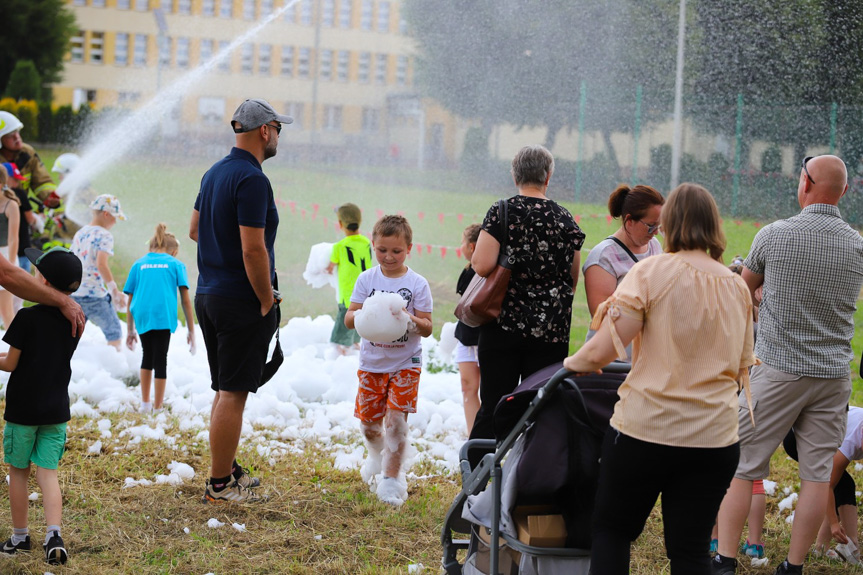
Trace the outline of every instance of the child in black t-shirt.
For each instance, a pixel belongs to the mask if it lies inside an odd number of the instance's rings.
[[[80,338],[71,336],[68,322],[58,308],[40,305],[19,310],[3,338],[10,346],[8,353],[0,353],[0,369],[11,372],[6,389],[5,427],[3,441],[4,460],[9,466],[9,495],[13,528],[12,536],[0,546],[0,551],[10,554],[31,549],[28,527],[28,483],[31,462],[36,465],[36,479],[42,491],[47,529],[43,547],[47,561],[52,564],[65,564],[68,555],[60,534],[62,502],[57,470],[65,445],[67,423],[70,419],[68,388],[71,376],[70,361]],[[43,252],[34,248],[26,248],[25,254],[43,276],[47,284],[64,293],[71,294],[79,287],[82,276],[82,263],[75,254],[61,246]]]

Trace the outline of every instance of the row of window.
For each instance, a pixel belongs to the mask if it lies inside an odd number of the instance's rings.
[[[268,76],[273,75],[273,60],[277,58],[279,76],[309,79],[313,74],[313,49],[308,47],[297,47],[286,45],[276,48],[270,44],[256,44],[246,43],[239,48],[241,74]],[[116,33],[114,45],[114,65],[127,67],[131,61],[133,66],[143,67],[147,66],[148,46],[148,35],[140,34]],[[360,52],[354,54],[356,65],[355,81],[362,83],[386,84],[390,60],[390,55],[383,53]],[[344,82],[349,81],[352,52],[345,50],[320,49],[317,76],[320,80]],[[190,49],[192,40],[187,37],[156,37],[160,66],[170,67],[172,50],[174,54],[174,67],[187,70],[191,65]],[[89,32],[89,51],[86,60],[91,63],[100,64],[105,61],[105,32]],[[200,52],[199,63],[206,62],[228,47],[229,42],[202,38],[199,42]],[[85,50],[86,34],[82,30],[71,40],[70,61],[77,63],[85,63]],[[395,59],[395,84],[406,85],[408,73],[408,55],[397,55]],[[217,71],[230,72],[230,57],[223,57],[216,64]]]
[[[337,27],[347,29],[351,27],[352,16],[358,4],[360,12],[359,26],[361,30],[372,31],[389,32],[391,21],[391,2],[387,0],[380,0],[376,3],[372,0],[305,0],[301,0],[294,10],[288,9],[283,17],[287,21],[292,21],[302,25],[311,26],[314,20],[315,6],[319,7],[321,26],[333,28]],[[274,0],[242,0],[242,18],[246,20],[255,20],[271,16],[276,9]],[[234,0],[202,0],[200,4],[200,15],[210,17],[234,18]],[[116,0],[116,8],[128,10],[147,11],[151,8],[149,0]],[[183,15],[192,15],[192,0],[169,0],[173,13]],[[81,6],[106,7],[106,0],[72,0],[72,5]],[[399,21],[398,30],[400,34],[406,34],[406,23],[403,19]]]

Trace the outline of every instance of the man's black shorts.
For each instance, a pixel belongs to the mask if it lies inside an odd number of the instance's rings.
[[[275,305],[264,318],[260,314],[260,303],[256,300],[246,300],[229,298],[207,294],[195,294],[195,309],[207,351],[213,391],[239,391],[256,392],[261,383],[261,375],[267,359],[268,347],[277,327]]]

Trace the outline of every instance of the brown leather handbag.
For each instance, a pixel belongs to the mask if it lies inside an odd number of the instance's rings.
[[[506,256],[506,244],[508,237],[508,227],[507,204],[506,200],[498,201],[502,235],[502,241],[497,265],[487,277],[481,277],[478,273],[474,276],[456,306],[455,315],[461,322],[470,327],[478,327],[494,320],[500,315],[502,304],[508,288],[514,262]]]

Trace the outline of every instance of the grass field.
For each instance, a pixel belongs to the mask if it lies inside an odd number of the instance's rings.
[[[257,469],[271,501],[252,507],[211,507],[199,503],[201,485],[121,489],[125,477],[152,477],[176,458],[205,471],[209,458],[206,440],[193,431],[182,431],[178,420],[171,420],[170,433],[178,438],[178,452],[158,442],[145,441],[136,447],[117,435],[105,442],[103,455],[91,456],[86,448],[100,437],[94,421],[76,418],[69,427],[70,442],[59,472],[64,495],[64,537],[72,555],[68,566],[51,572],[102,575],[118,573],[152,574],[261,573],[344,574],[401,574],[419,563],[435,574],[440,560],[439,530],[447,507],[458,490],[458,479],[433,469],[411,469],[421,479],[410,481],[410,500],[398,511],[375,501],[357,475],[334,470],[329,455],[311,440],[293,443],[296,454],[281,459],[273,469],[265,457],[252,450],[241,452],[243,463]],[[311,244],[340,238],[333,226],[332,206],[351,200],[366,210],[365,232],[369,231],[377,209],[388,213],[403,211],[414,227],[415,244],[456,247],[464,224],[480,219],[495,197],[458,189],[458,178],[449,173],[426,175],[435,184],[422,188],[415,173],[366,173],[362,179],[320,170],[301,170],[273,160],[264,165],[282,202],[295,202],[296,214],[283,204],[276,262],[285,299],[284,317],[331,314],[335,307],[332,291],[310,289],[301,277]],[[187,165],[135,164],[94,179],[96,190],[118,194],[130,219],[114,228],[117,254],[112,263],[120,284],[132,262],[146,252],[146,243],[157,221],[164,221],[181,239],[181,258],[194,270],[194,244],[184,240],[198,183],[209,163],[191,162]],[[435,333],[450,317],[456,301],[454,283],[463,264],[450,253],[441,258],[439,250],[410,258],[410,265],[430,280],[436,304]],[[767,552],[773,567],[787,549],[790,529],[778,507],[785,486],[799,492],[796,468],[781,452],[774,456],[772,480],[777,481],[780,495],[768,499]],[[632,573],[642,575],[668,573],[657,510],[634,548]],[[580,217],[589,248],[615,230],[614,222],[606,223],[604,206],[564,204]],[[745,255],[757,230],[750,221],[726,222],[729,258],[736,254]],[[29,557],[0,557],[0,573],[33,574],[47,571],[38,550]],[[573,327],[573,347],[584,338],[588,316],[582,285],[577,291]],[[806,566],[809,574],[851,572],[845,566],[819,559]],[[139,415],[109,414],[114,430],[142,423]],[[0,537],[8,537],[8,502],[5,490],[0,491]],[[31,526],[35,537],[42,538],[42,505],[31,505]],[[854,404],[862,404],[860,379],[855,380]],[[744,565],[739,573],[771,573],[773,568],[757,570]],[[227,524],[217,530],[206,527],[210,517]],[[276,438],[278,430],[256,429],[255,433]],[[855,355],[859,357],[863,335],[854,339]],[[245,524],[245,533],[231,528],[232,523]],[[310,216],[313,204],[320,205],[315,219]],[[55,154],[43,153],[49,167]]]

